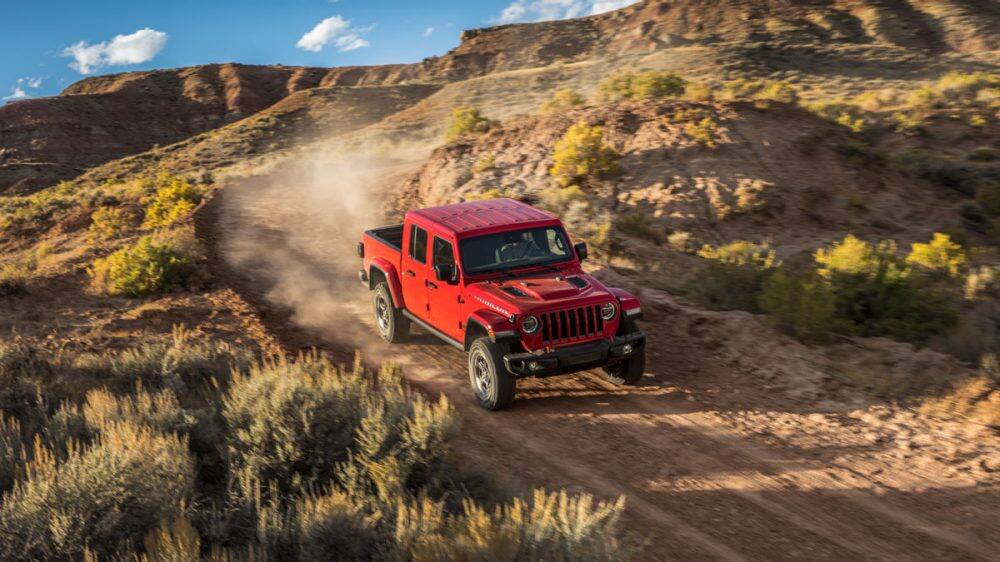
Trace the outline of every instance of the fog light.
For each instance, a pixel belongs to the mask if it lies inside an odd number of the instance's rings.
[[[633,350],[632,344],[628,343],[623,346],[622,350],[623,354],[628,354],[632,352]]]
[[[542,367],[540,363],[536,361],[533,361],[529,362],[528,367],[530,370],[535,371],[540,370]]]

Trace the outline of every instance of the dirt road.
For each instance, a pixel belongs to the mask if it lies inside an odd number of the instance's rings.
[[[426,392],[447,394],[462,416],[461,448],[464,453],[524,486],[563,487],[608,498],[627,497],[626,530],[641,559],[812,560],[995,560],[1000,552],[1000,468],[996,463],[997,435],[988,428],[967,428],[923,421],[906,411],[876,402],[821,375],[805,393],[794,384],[798,362],[811,362],[808,349],[782,343],[786,357],[740,351],[731,341],[766,349],[771,333],[747,316],[733,317],[690,309],[655,291],[642,290],[649,343],[648,371],[641,387],[623,388],[608,384],[595,372],[519,384],[517,403],[508,412],[488,413],[474,405],[468,386],[464,354],[424,335],[392,349],[378,340],[370,324],[369,295],[358,285],[352,244],[358,237],[357,224],[324,216],[326,208],[294,201],[295,186],[262,179],[223,189],[199,217],[198,234],[208,242],[218,277],[256,307],[270,333],[288,349],[318,347],[348,359],[356,347],[372,362],[388,358],[403,363],[408,380]],[[732,334],[733,327],[751,327]]]

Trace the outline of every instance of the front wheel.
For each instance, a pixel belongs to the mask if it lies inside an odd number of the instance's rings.
[[[513,403],[516,387],[516,379],[513,374],[508,371],[503,361],[503,354],[506,350],[506,346],[494,342],[486,337],[475,340],[470,348],[468,357],[470,382],[478,403],[487,410],[498,410],[507,408]]]
[[[377,285],[373,294],[373,305],[376,325],[380,335],[384,340],[390,343],[398,343],[404,340],[409,332],[409,321],[402,315],[401,311],[394,307],[388,285],[383,281]]]
[[[642,377],[645,371],[645,345],[633,354],[615,365],[607,366],[602,369],[606,379],[615,384],[632,386],[638,384]]]

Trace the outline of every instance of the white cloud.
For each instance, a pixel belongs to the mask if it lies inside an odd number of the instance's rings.
[[[338,15],[320,21],[312,30],[303,35],[296,44],[298,48],[313,52],[320,52],[327,44],[334,44],[340,52],[351,51],[371,45],[362,36],[370,31],[374,27],[356,28],[351,26],[351,22]]]
[[[423,37],[429,37],[435,32],[435,28],[433,27],[427,27],[423,33]]]
[[[2,100],[16,100],[31,97],[28,91],[40,88],[42,84],[42,78],[38,77],[23,77],[17,79],[14,86],[10,88],[10,95],[3,97]]]
[[[83,40],[63,50],[62,56],[71,57],[75,60],[68,65],[82,74],[89,74],[98,69],[109,66],[118,66],[144,63],[150,61],[165,47],[168,38],[166,33],[147,28],[143,28],[129,35],[117,35],[109,42],[102,42],[90,45]]]
[[[37,89],[41,87],[42,83],[42,78],[38,77],[25,77],[17,79],[17,85],[23,85],[31,89]]]
[[[618,9],[636,3],[637,0],[515,0],[508,5],[494,21],[498,23],[508,23],[565,19],[600,13]]]
[[[7,100],[12,100],[23,99],[29,97],[25,90],[21,87],[16,86],[11,88],[11,95],[7,96],[2,99]]]
[[[633,4],[637,2],[637,0],[605,0],[601,1],[594,1],[590,13],[593,14],[597,14],[620,9]]]

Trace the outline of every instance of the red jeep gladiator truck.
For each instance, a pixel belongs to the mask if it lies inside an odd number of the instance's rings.
[[[513,403],[517,378],[553,376],[601,367],[607,378],[618,384],[637,384],[645,369],[645,336],[636,326],[642,312],[637,298],[625,290],[607,287],[583,271],[580,263],[588,256],[585,242],[572,246],[559,218],[524,203],[509,199],[492,199],[408,211],[403,224],[367,230],[357,248],[364,265],[358,276],[373,294],[373,307],[378,333],[388,342],[397,343],[407,336],[411,322],[467,353],[470,383],[480,406],[495,411]]]

